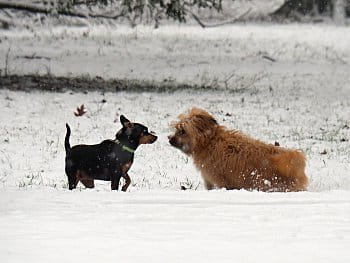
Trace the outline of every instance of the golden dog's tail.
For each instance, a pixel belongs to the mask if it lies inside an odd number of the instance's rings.
[[[293,191],[297,191],[306,190],[308,184],[308,180],[305,174],[306,159],[304,154],[300,151],[294,150],[296,151],[286,151],[272,156],[271,159],[279,174],[284,177],[288,178],[294,183],[289,190]]]

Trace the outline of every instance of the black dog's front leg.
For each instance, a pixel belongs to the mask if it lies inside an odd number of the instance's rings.
[[[125,178],[125,183],[122,188],[122,191],[125,192],[126,192],[126,191],[128,188],[131,182],[131,181],[130,177],[127,173],[123,175],[124,180]]]
[[[119,186],[119,183],[122,176],[122,171],[116,170],[117,171],[113,171],[111,175],[111,190],[118,190]]]

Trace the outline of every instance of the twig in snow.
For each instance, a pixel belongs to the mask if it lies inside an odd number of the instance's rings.
[[[5,61],[4,75],[7,76],[8,76],[10,72],[9,71],[9,56],[11,51],[11,47],[10,46],[6,54]]]
[[[19,59],[17,58],[32,59],[42,59],[51,60],[51,58],[49,57],[41,56],[37,56],[34,52],[33,55],[31,55],[17,56],[14,58]]]
[[[276,59],[273,58],[269,56],[265,55],[263,55],[262,58],[265,59],[266,59],[272,62],[276,62]]]

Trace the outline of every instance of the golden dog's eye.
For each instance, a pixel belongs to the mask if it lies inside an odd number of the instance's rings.
[[[184,129],[182,129],[178,131],[179,136],[180,135],[184,135],[186,133]]]

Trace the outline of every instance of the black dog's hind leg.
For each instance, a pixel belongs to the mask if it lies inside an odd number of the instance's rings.
[[[78,181],[76,177],[77,170],[72,167],[72,166],[68,164],[70,163],[66,163],[65,171],[68,178],[69,191],[70,190],[72,190],[76,188]]]
[[[68,178],[69,190],[72,190],[76,188],[78,182],[75,174],[72,173],[68,175],[67,174]]]

